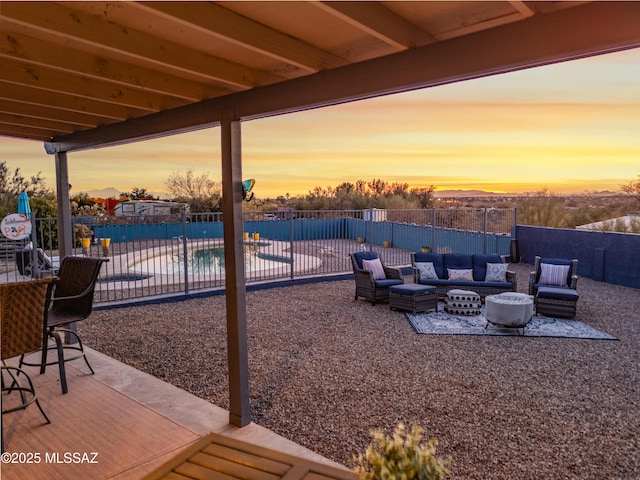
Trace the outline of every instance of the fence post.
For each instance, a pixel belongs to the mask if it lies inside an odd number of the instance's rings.
[[[487,225],[488,227],[487,207],[484,207],[483,229],[484,233],[483,238],[483,254],[487,255]]]
[[[432,252],[436,253],[437,249],[436,248],[436,232],[435,227],[436,229],[436,209],[432,207],[432,235],[431,246]]]
[[[189,294],[189,283],[188,262],[187,241],[186,218],[186,212],[181,212],[182,234],[183,257],[184,271],[185,294]]]
[[[370,209],[369,210],[369,233],[368,238],[369,250],[372,251],[373,249],[373,215],[374,209],[372,208]]]
[[[292,281],[294,278],[294,226],[293,217],[293,209],[289,209],[289,213],[290,235],[290,277]]]

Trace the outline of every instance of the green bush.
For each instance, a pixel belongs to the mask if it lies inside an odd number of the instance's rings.
[[[421,444],[424,432],[422,428],[414,425],[409,433],[405,433],[405,428],[403,424],[399,424],[396,428],[392,437],[386,435],[382,432],[377,430],[372,432],[373,441],[368,447],[364,456],[360,455],[353,458],[356,465],[354,470],[359,476],[361,480],[441,480],[448,473],[451,462],[450,458],[438,458],[435,454],[437,440],[433,439]]]

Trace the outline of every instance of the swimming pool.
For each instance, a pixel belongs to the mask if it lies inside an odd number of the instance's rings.
[[[129,265],[129,271],[135,274],[150,275],[181,275],[185,273],[195,276],[201,275],[219,277],[225,274],[225,265],[224,248],[220,245],[215,246],[189,245],[186,252],[181,248],[175,248],[146,257],[142,256],[132,264]],[[251,242],[244,245],[245,271],[248,275],[263,272],[275,275],[287,274],[300,255],[292,256],[277,245],[282,242]]]

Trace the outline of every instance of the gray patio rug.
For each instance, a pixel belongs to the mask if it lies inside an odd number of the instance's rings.
[[[444,304],[440,303],[438,307],[438,312],[431,312],[415,314],[405,313],[407,319],[416,333],[423,334],[473,335],[510,336],[522,336],[522,329],[500,328],[490,324],[485,328],[487,324],[484,314],[484,305],[481,311],[481,315],[475,316],[464,316],[452,315],[444,312]],[[568,320],[534,315],[533,320],[524,328],[524,337],[555,337],[585,339],[612,340],[618,340],[615,337],[576,320]]]

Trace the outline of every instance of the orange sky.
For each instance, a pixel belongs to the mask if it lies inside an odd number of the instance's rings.
[[[434,186],[438,189],[480,189],[501,192],[535,191],[545,187],[555,193],[573,193],[588,190],[619,190],[620,185],[636,179],[640,171],[640,49],[348,104],[243,123],[243,175],[257,179],[255,190],[257,197],[304,194],[316,186],[335,186],[343,182],[377,178],[408,183],[412,186]],[[74,192],[114,187],[125,192],[135,187],[163,192],[165,181],[173,172],[191,169],[198,173],[207,172],[220,179],[218,128],[120,147],[69,154],[70,177]],[[41,171],[50,186],[55,186],[54,157],[46,155],[42,144],[0,137],[0,161],[6,161],[10,168],[20,167],[27,176]]]

